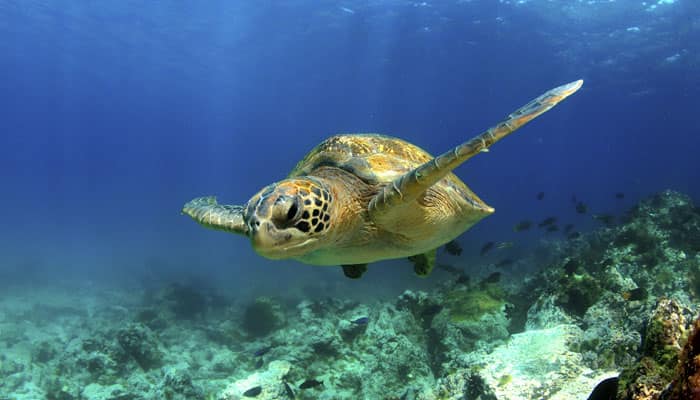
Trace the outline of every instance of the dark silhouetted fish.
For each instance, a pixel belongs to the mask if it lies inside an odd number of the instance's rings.
[[[547,217],[538,224],[538,227],[542,228],[553,224],[557,222],[557,217]]]
[[[503,268],[512,265],[514,261],[511,259],[504,259],[495,264],[495,266],[498,268]]]
[[[318,386],[323,385],[323,382],[315,379],[308,379],[303,382],[303,383],[299,385],[299,389],[306,389],[313,388]]]
[[[514,246],[514,242],[510,241],[506,241],[502,242],[499,242],[495,247],[500,250],[511,248]]]
[[[573,230],[574,226],[573,224],[566,224],[564,227],[563,232],[566,234],[568,234]]]
[[[253,353],[255,357],[260,357],[268,353],[272,348],[272,346],[266,346],[257,350]]]
[[[621,192],[617,192],[616,194],[615,192],[615,198],[619,199],[623,199],[625,196],[625,194]]]
[[[458,274],[462,274],[465,272],[463,270],[448,264],[437,264],[437,266],[436,267],[450,273],[460,275]]]
[[[256,397],[262,392],[262,388],[261,386],[257,386],[247,390],[243,393],[244,398],[245,397]]]
[[[501,274],[500,272],[494,272],[485,277],[481,282],[481,284],[491,284],[500,282]]]
[[[295,399],[295,394],[293,390],[290,385],[286,382],[283,382],[285,389],[286,394],[289,398],[294,399]]]
[[[559,231],[559,227],[556,225],[548,225],[546,229],[547,232],[554,232]]]
[[[576,203],[575,208],[576,212],[580,214],[585,214],[587,211],[587,205],[584,203],[579,201],[579,202]]]
[[[545,194],[544,192],[539,192],[536,197],[538,201],[539,200],[542,200],[544,198]]]
[[[643,288],[642,287],[638,287],[638,288],[623,292],[622,295],[623,298],[628,301],[639,301],[644,300],[646,299],[648,295],[647,291]]]
[[[573,240],[571,239],[576,239],[580,237],[582,235],[579,232],[575,231],[567,235],[567,238]]]
[[[455,256],[457,256],[461,255],[463,250],[461,246],[456,240],[453,240],[444,245],[446,250],[448,254]]]
[[[523,220],[519,222],[512,229],[516,232],[525,231],[530,229],[532,225],[532,222],[528,220]]]
[[[615,400],[617,396],[618,386],[619,377],[611,377],[613,378],[608,378],[598,383],[592,392],[589,396],[587,400]]]
[[[463,273],[461,274],[460,274],[455,282],[457,284],[464,285],[468,285],[470,281],[470,277],[467,275]]]
[[[264,358],[260,357],[258,357],[256,362],[255,365],[255,369],[261,369],[264,364]]]
[[[596,220],[608,226],[613,225],[615,220],[615,216],[610,214],[596,214],[592,216],[595,220]]]
[[[365,325],[368,323],[369,319],[369,318],[365,316],[366,317],[361,317],[351,321],[353,324],[360,325]]]
[[[480,251],[480,255],[483,256],[489,252],[491,250],[492,250],[495,244],[494,242],[486,242],[482,247]]]
[[[575,204],[578,202],[577,198],[575,194],[572,194],[570,198],[571,202]]]

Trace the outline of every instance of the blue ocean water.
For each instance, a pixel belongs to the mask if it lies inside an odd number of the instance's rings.
[[[326,281],[347,287],[339,269],[306,266],[293,261],[271,261],[258,257],[244,238],[206,230],[179,214],[183,203],[200,195],[217,195],[222,203],[241,204],[264,185],[283,178],[306,152],[331,133],[376,132],[402,137],[436,154],[474,136],[547,89],[578,79],[586,80],[580,92],[512,136],[457,169],[456,173],[497,212],[460,237],[468,264],[485,241],[517,241],[526,249],[541,238],[542,232],[513,233],[516,221],[556,216],[584,231],[599,225],[574,211],[571,196],[586,202],[591,212],[620,214],[643,197],[670,187],[698,199],[700,133],[696,115],[700,88],[700,6],[692,0],[626,1],[463,0],[447,1],[246,1],[182,3],[162,1],[4,1],[0,2],[0,165],[2,180],[0,246],[3,280],[84,280],[94,282],[162,281],[191,277],[246,293]],[[417,278],[404,260],[373,265],[366,277],[347,290],[351,292],[390,287],[398,291],[431,283]]]
[[[697,310],[700,282],[699,202],[700,2],[696,0],[248,0],[187,2],[118,0],[0,0],[0,399],[234,399],[239,397],[321,399],[361,398],[376,399],[495,398],[586,398],[597,382],[634,367],[640,357],[656,356],[671,368]],[[372,263],[362,279],[348,280],[339,267],[313,267],[292,260],[274,261],[257,256],[246,238],[203,228],[181,213],[182,205],[193,198],[215,194],[223,204],[242,204],[261,188],[283,178],[317,143],[336,133],[373,132],[401,137],[437,155],[477,135],[546,90],[582,78],[582,89],[547,113],[454,171],[497,212],[457,238],[464,252],[458,257],[439,250],[438,266],[428,278],[417,277],[410,262],[401,259]],[[639,202],[670,188],[690,198],[667,191],[640,205],[627,223],[603,230],[608,214],[617,221]],[[536,225],[552,216],[560,230],[550,233]],[[534,228],[516,233],[514,224],[530,220]],[[569,223],[581,239],[567,240]]]

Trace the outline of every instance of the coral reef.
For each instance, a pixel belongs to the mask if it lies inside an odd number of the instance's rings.
[[[696,319],[690,328],[687,327],[679,305],[669,299],[661,299],[656,311],[650,320],[643,354],[637,364],[623,371],[620,377],[619,390],[617,396],[617,400],[700,400],[700,317]]]
[[[256,299],[244,309],[243,328],[250,336],[257,337],[265,336],[284,325],[284,314],[281,310],[281,306],[270,298],[264,297]]]
[[[618,398],[628,400],[656,399],[672,380],[684,338],[686,323],[681,306],[673,300],[661,298],[648,322],[644,337],[641,359],[634,366],[624,370],[620,377]]]
[[[514,335],[505,343],[484,354],[470,354],[465,357],[465,363],[473,371],[471,375],[477,374],[489,389],[498,398],[518,400],[537,398],[550,398],[564,388],[575,386],[579,389],[589,386],[591,380],[601,374],[592,371],[583,365],[581,353],[574,351],[581,339],[582,331],[574,325],[560,325],[542,330],[532,330]],[[541,379],[545,375],[549,379]]]
[[[289,383],[285,382],[285,378],[288,374],[291,368],[291,364],[286,361],[273,361],[268,366],[266,370],[262,372],[256,372],[251,375],[230,384],[217,396],[216,400],[239,400],[248,397],[254,397],[261,400],[268,400],[289,398],[287,391],[289,390],[293,391]],[[254,396],[246,396],[243,394],[256,388],[260,388],[259,393]],[[292,394],[291,398],[295,398]],[[252,391],[254,393],[259,391]]]
[[[517,265],[529,271],[526,275],[515,269],[495,275],[491,265],[470,279],[436,274],[434,286],[406,291],[392,300],[364,296],[363,301],[340,298],[284,298],[268,297],[225,299],[201,285],[167,284],[139,294],[125,290],[61,291],[55,289],[5,291],[0,303],[0,399],[156,400],[161,399],[366,399],[411,400],[474,399],[584,399],[597,383],[619,374],[619,399],[689,399],[698,387],[698,321],[689,336],[686,322],[698,314],[700,286],[700,218],[687,197],[666,191],[638,204],[619,226],[606,226],[567,241],[548,238],[533,255],[517,260]]]
[[[486,314],[501,311],[505,303],[505,294],[498,284],[488,284],[477,287],[458,286],[448,291],[443,297],[442,305],[447,309],[451,323],[459,323],[473,321],[477,321]]]
[[[133,323],[117,332],[117,340],[124,350],[139,366],[145,370],[159,367],[162,360],[162,355],[157,341],[153,333],[148,327],[137,323]]]
[[[679,360],[673,382],[663,395],[663,398],[667,400],[700,400],[700,318],[697,318],[693,324],[691,332],[679,357]]]

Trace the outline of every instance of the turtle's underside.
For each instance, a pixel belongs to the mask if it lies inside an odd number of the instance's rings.
[[[494,210],[483,202],[451,171],[459,165],[548,110],[579,89],[583,82],[579,80],[550,90],[516,111],[487,131],[441,155],[434,157],[415,145],[397,138],[373,134],[353,134],[337,135],[325,140],[304,157],[284,180],[266,186],[243,205],[219,205],[214,197],[200,197],[185,204],[182,211],[204,226],[249,236],[256,253],[271,259],[294,259],[313,265],[342,265],[346,276],[359,278],[369,262],[410,256],[417,274],[427,276],[433,268],[437,248],[451,241]]]

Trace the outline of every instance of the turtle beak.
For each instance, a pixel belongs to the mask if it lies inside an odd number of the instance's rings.
[[[288,232],[278,230],[271,221],[260,221],[256,219],[250,223],[251,228],[249,235],[253,248],[259,254],[264,257],[272,259],[279,259],[288,258],[289,256],[280,251],[283,247],[293,236]]]

